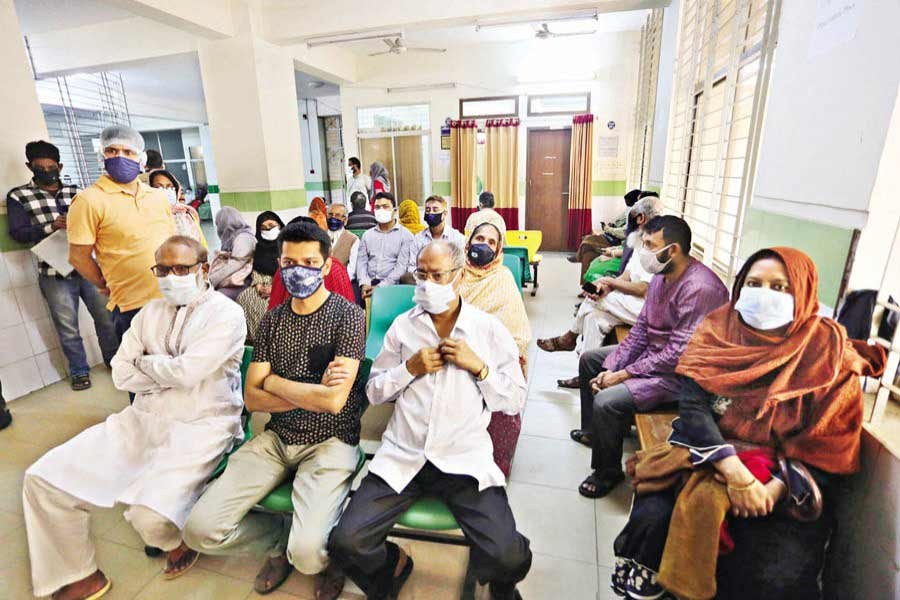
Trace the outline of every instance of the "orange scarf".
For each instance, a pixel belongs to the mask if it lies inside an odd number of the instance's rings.
[[[328,232],[327,219],[327,207],[324,200],[320,197],[315,197],[311,202],[308,211],[308,216],[316,221],[320,228]]]
[[[791,248],[778,247],[758,252],[748,259],[735,281],[731,302],[710,313],[696,330],[679,362],[676,372],[694,380],[705,390],[732,401],[718,425],[725,437],[779,448],[788,456],[833,473],[849,473],[857,470],[862,420],[862,394],[858,377],[879,375],[884,368],[885,354],[879,347],[848,339],[843,327],[831,319],[818,316],[817,273],[814,263],[806,254]],[[784,336],[765,334],[743,324],[734,308],[750,267],[767,254],[774,254],[784,263],[794,295],[794,319]]]

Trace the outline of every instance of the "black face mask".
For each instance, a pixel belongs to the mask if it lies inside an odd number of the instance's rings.
[[[59,181],[59,169],[54,169],[46,170],[38,168],[31,168],[35,181],[38,185],[45,186],[51,186]]]

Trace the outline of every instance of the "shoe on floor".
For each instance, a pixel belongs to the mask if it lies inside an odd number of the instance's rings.
[[[0,414],[0,430],[4,429],[10,425],[13,419],[11,414],[8,409],[4,409]]]
[[[76,375],[72,377],[71,382],[71,389],[75,391],[82,391],[90,388],[92,384],[90,377],[87,373],[83,375]]]

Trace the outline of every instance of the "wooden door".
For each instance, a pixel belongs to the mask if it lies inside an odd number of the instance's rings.
[[[561,251],[567,249],[567,232],[571,138],[571,129],[545,130],[528,130],[527,143],[526,230],[541,230],[543,235],[542,249],[550,251]]]

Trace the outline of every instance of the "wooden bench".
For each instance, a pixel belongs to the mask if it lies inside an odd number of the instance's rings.
[[[624,341],[631,329],[631,326],[625,325],[619,325],[614,328],[614,334],[616,339],[616,343],[620,344]]]
[[[677,412],[670,411],[662,412],[636,413],[635,418],[635,422],[641,449],[646,450],[662,443],[666,442],[672,430],[671,424],[672,420],[678,416]]]

